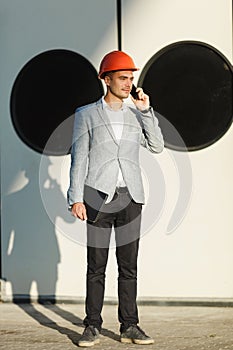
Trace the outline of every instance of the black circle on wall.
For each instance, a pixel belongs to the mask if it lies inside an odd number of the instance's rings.
[[[167,46],[154,55],[147,63],[140,76],[138,85],[142,87],[150,95],[152,107],[159,112],[165,118],[161,118],[160,125],[163,132],[166,147],[179,151],[186,150],[192,151],[204,148],[212,144],[222,137],[229,128],[232,122],[232,96],[233,92],[232,83],[232,67],[229,61],[217,50],[213,47],[202,42],[190,41],[182,41]],[[171,130],[166,121],[166,119],[173,125],[185,143],[181,142]]]
[[[20,138],[31,148],[41,153],[45,152],[48,155],[63,155],[69,152],[71,144],[74,112],[77,107],[93,102],[100,98],[103,94],[103,87],[101,81],[98,79],[96,70],[86,58],[75,52],[63,49],[56,49],[41,53],[30,60],[22,69],[15,80],[12,91],[10,104],[12,121],[16,131]],[[44,148],[53,131],[68,118],[64,129],[60,128],[58,132],[50,143],[46,147],[46,152]]]

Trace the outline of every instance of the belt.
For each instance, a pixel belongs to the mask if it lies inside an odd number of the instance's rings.
[[[128,192],[128,188],[125,186],[126,187],[121,187],[117,186],[116,189],[116,191],[114,192],[119,193],[127,193]]]

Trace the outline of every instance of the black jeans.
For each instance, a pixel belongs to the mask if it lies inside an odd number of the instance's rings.
[[[113,199],[110,203],[105,205],[96,223],[87,222],[87,275],[86,286],[87,290],[86,301],[86,317],[84,321],[84,325],[92,325],[100,330],[103,321],[101,315],[103,305],[105,285],[105,273],[108,257],[112,226],[115,231],[116,255],[118,267],[118,317],[121,325],[120,330],[121,332],[128,328],[130,324],[138,324],[138,313],[136,301],[137,293],[137,262],[140,232],[142,204],[133,201],[128,192],[122,193],[115,193]]]

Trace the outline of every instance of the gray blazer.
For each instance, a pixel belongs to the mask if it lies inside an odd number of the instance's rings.
[[[161,131],[158,125],[158,121],[151,106],[148,111],[142,112],[133,107],[129,106],[124,114],[124,123],[122,137],[119,143],[117,141],[109,119],[100,99],[96,102],[79,108],[75,111],[75,116],[72,147],[71,152],[70,185],[68,191],[68,201],[69,205],[78,202],[83,202],[84,183],[108,194],[106,203],[110,202],[113,197],[116,187],[118,176],[120,166],[124,180],[132,197],[136,202],[141,203],[145,202],[143,186],[139,161],[139,148],[141,144],[145,148],[154,153],[159,153],[163,150],[164,144]]]

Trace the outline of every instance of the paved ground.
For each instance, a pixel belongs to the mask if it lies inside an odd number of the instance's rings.
[[[100,350],[120,349],[125,350],[132,349],[183,350],[221,350],[228,349],[233,350],[233,308],[222,307],[197,307],[161,306],[139,306],[139,310],[141,322],[140,325],[149,335],[155,337],[155,344],[146,346],[122,344],[119,342],[117,316],[117,307],[112,305],[104,306],[103,315],[105,321],[103,326],[104,328],[101,337],[101,343],[93,348]],[[25,350],[29,349],[44,350],[68,350],[77,349],[77,342],[83,330],[82,323],[82,319],[84,316],[84,305],[66,304],[51,305],[27,304],[18,305],[7,303],[0,305],[0,348],[3,350]]]

